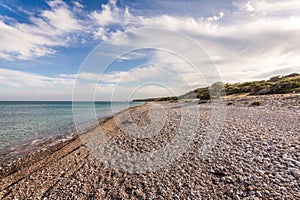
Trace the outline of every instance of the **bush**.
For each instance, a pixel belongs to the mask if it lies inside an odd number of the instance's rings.
[[[266,81],[256,81],[240,83],[228,83],[224,84],[221,82],[217,82],[208,87],[199,88],[189,92],[178,97],[180,99],[193,99],[197,98],[204,102],[206,102],[212,98],[219,98],[226,95],[239,94],[243,94],[248,93],[251,95],[260,95],[275,94],[296,93],[300,93],[300,74],[294,73],[289,75],[283,76],[275,76]],[[140,99],[133,101],[175,101],[179,99],[177,97],[162,97],[158,98]],[[260,102],[253,102],[253,105],[260,105]]]

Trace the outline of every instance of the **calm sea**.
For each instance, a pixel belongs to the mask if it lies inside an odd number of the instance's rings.
[[[72,102],[14,102],[0,101],[0,153],[4,153],[5,150],[15,148],[20,144],[28,143],[29,145],[33,142],[46,138],[58,136],[74,129],[75,125],[73,117]],[[86,124],[97,116],[97,118],[101,118],[109,116],[116,112],[123,110],[131,106],[138,105],[142,103],[128,102],[94,102],[90,103],[86,102],[77,102],[75,107],[76,119],[78,123]]]

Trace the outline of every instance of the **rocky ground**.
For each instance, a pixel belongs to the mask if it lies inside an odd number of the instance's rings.
[[[206,140],[211,127],[215,105],[211,103],[197,104],[186,104],[182,106],[178,103],[149,103],[121,113],[101,125],[101,132],[97,129],[89,132],[40,160],[26,165],[23,169],[3,177],[0,182],[0,198],[5,199],[300,199],[300,97],[296,95],[274,95],[254,97],[230,97],[226,104],[226,118],[222,127],[219,123],[220,136],[212,134],[216,140],[216,143]],[[210,145],[216,144],[208,154],[202,155],[206,141]],[[150,154],[169,146],[173,147],[159,154]],[[139,155],[148,155],[151,159],[140,159]],[[223,107],[218,114],[223,113]],[[160,159],[155,158],[159,155]]]

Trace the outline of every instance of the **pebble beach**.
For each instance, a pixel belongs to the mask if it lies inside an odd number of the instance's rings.
[[[214,146],[204,157],[199,152],[205,140],[207,128],[210,123],[210,116],[213,105],[209,102],[200,104],[193,102],[185,102],[190,112],[199,112],[199,117],[195,119],[199,125],[195,130],[195,134],[185,151],[164,166],[155,170],[143,171],[138,173],[120,159],[120,168],[111,167],[108,162],[103,162],[93,151],[89,142],[98,139],[97,132],[93,130],[64,142],[44,151],[36,152],[2,166],[0,170],[0,199],[7,199],[236,199],[300,199],[300,97],[297,93],[286,95],[265,95],[259,96],[229,97],[226,102],[226,117],[220,130],[220,134]],[[177,130],[180,125],[181,105],[177,102],[151,102],[129,109],[101,122],[100,125],[110,142],[127,152],[149,152],[163,148],[176,136]],[[163,126],[158,129],[157,134],[144,138],[137,138],[126,134],[134,124],[145,127],[150,123],[149,110],[153,104],[160,105],[167,117]],[[102,155],[112,156],[118,158],[113,152],[105,151]],[[162,121],[157,115],[158,121]]]

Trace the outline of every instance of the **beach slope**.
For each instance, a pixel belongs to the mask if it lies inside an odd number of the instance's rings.
[[[10,174],[3,175],[0,182],[0,199],[146,199],[173,199],[226,198],[240,199],[246,197],[265,199],[273,198],[278,199],[300,199],[300,143],[299,139],[300,129],[300,98],[296,95],[265,95],[257,97],[233,97],[227,100],[226,113],[226,118],[219,137],[214,148],[205,157],[201,157],[199,153],[206,135],[206,129],[209,125],[212,106],[210,103],[198,104],[193,103],[187,104],[192,112],[199,112],[199,127],[195,130],[196,134],[186,151],[172,162],[160,169],[143,173],[130,173],[125,170],[111,168],[106,164],[101,162],[86,143],[94,137],[95,131],[91,131],[83,136],[75,138],[56,150],[36,161],[27,163],[17,171]],[[129,151],[149,152],[167,145],[176,135],[176,129],[181,111],[180,105],[176,103],[159,102],[160,106],[167,113],[168,118],[164,125],[158,133],[150,138],[139,139],[125,134],[125,127],[133,123],[144,127],[149,121],[149,109],[154,103],[148,103],[126,111],[131,116],[127,120],[124,112],[102,123],[101,127],[109,140],[116,143],[120,148]]]

